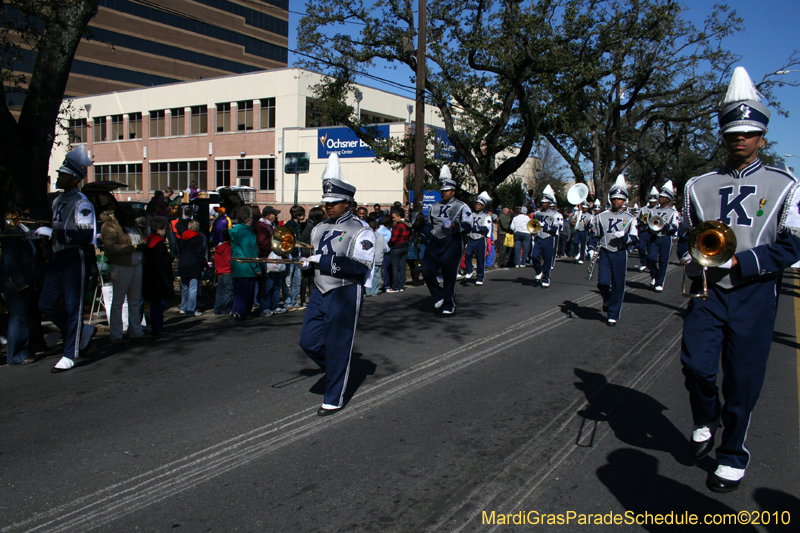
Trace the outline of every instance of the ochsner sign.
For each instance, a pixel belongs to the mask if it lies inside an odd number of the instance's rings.
[[[375,157],[375,153],[367,144],[360,140],[352,130],[346,127],[338,127],[336,128],[322,128],[318,130],[318,159],[327,159],[331,153],[337,153],[340,158],[371,158]],[[387,125],[375,126],[381,138],[388,138],[390,132],[388,124]]]

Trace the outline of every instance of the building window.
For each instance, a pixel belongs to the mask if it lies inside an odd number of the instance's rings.
[[[196,182],[198,185],[198,190],[207,190],[207,161],[199,161],[197,162],[189,162],[189,183]]]
[[[106,117],[98,117],[94,119],[94,142],[101,142],[106,141],[107,135],[107,130]]]
[[[142,139],[142,113],[129,113],[129,118],[128,139]]]
[[[116,189],[119,191],[142,191],[142,164],[120,164],[118,165],[100,165],[94,167],[95,181],[113,181],[123,183],[128,187]]]
[[[230,160],[216,160],[216,187],[230,187]]]
[[[252,187],[253,167],[253,159],[241,159],[237,161],[237,184],[241,187]]]
[[[165,110],[160,110],[156,111],[150,111],[150,137],[164,137],[166,133],[165,127],[166,123]]]
[[[151,163],[150,168],[150,187],[152,191],[159,190],[164,190],[168,187],[177,191],[186,190],[192,181],[197,181],[199,189],[204,189],[206,185],[206,175],[207,161],[190,162]]]
[[[69,133],[70,143],[76,144],[81,143],[87,143],[87,119],[70,119],[69,124]]]
[[[225,103],[221,104],[217,104],[217,127],[216,131],[219,132],[231,131],[231,112],[230,103]]]
[[[275,159],[260,159],[260,169],[259,190],[266,191],[275,191]]]
[[[191,107],[191,134],[203,134],[207,133],[207,106],[195,106]]]
[[[248,131],[253,129],[253,103],[252,99],[247,101],[242,101],[238,102],[238,118],[237,127],[238,131]]]
[[[115,115],[111,117],[111,140],[124,140],[123,119],[123,115]]]
[[[260,99],[261,107],[260,128],[263,129],[275,128],[275,98]]]
[[[171,136],[184,135],[185,131],[185,119],[184,108],[176,108],[171,110],[171,128],[170,132]]]

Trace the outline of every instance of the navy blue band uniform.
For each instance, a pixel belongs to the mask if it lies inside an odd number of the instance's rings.
[[[323,403],[317,414],[331,413],[343,407],[349,377],[354,336],[364,296],[364,286],[371,286],[375,251],[375,234],[365,222],[347,211],[335,219],[329,218],[315,226],[310,237],[318,261],[315,265],[314,285],[305,314],[299,344],[304,351],[325,373],[326,382]],[[323,181],[323,202],[338,202],[351,200],[356,188],[333,177]],[[338,177],[341,173],[337,154],[331,154],[322,179],[330,175]]]
[[[476,259],[477,269],[477,282],[483,283],[485,276],[486,252],[486,240],[492,229],[492,223],[491,216],[484,211],[479,213],[473,213],[473,222],[472,227],[468,235],[468,239],[465,251],[465,267],[467,274],[471,276],[473,271],[472,260],[473,255]]]
[[[463,239],[473,228],[473,215],[469,207],[463,202],[453,198],[447,202],[437,202],[430,209],[427,226],[423,229],[423,235],[428,239],[422,265],[423,277],[432,297],[442,311],[449,314],[455,312],[455,289],[458,270],[464,247]],[[441,286],[436,278],[441,271],[443,283]]]
[[[575,233],[573,240],[577,247],[575,257],[581,264],[585,259],[587,248],[588,237],[594,216],[591,212],[587,211],[578,214],[576,218]]]
[[[556,248],[558,241],[558,236],[563,227],[563,217],[556,209],[550,209],[546,211],[538,211],[534,213],[533,218],[539,221],[541,225],[541,230],[534,235],[534,243],[531,255],[537,279],[541,282],[542,287],[549,287],[550,281],[551,271],[554,265],[556,257]]]
[[[647,222],[652,211],[652,207],[648,206],[642,206],[638,215],[638,220],[637,227],[640,227],[638,244],[637,246],[639,254],[640,265],[639,270],[642,272],[650,267],[648,259],[650,238],[650,233],[647,227]]]
[[[795,177],[779,169],[763,166],[759,159],[740,171],[728,166],[688,181],[685,191],[684,227],[678,250],[680,257],[687,255],[686,234],[691,227],[708,220],[719,220],[729,225],[736,236],[738,269],[710,268],[706,271],[709,296],[707,300],[694,299],[690,302],[684,328],[681,358],[695,426],[723,424],[722,440],[716,451],[717,464],[739,469],[747,468],[750,455],[745,443],[751,413],[762,387],[773,334],[781,272],[800,258],[800,195]],[[723,379],[725,405],[721,405],[717,383],[721,356],[723,368],[729,369]],[[698,278],[691,289],[696,291],[701,282]]]
[[[603,298],[603,306],[608,314],[609,323],[613,324],[620,319],[625,290],[627,266],[627,246],[638,244],[638,229],[636,217],[629,212],[621,210],[617,212],[606,210],[595,217],[589,244],[589,250],[594,253],[600,253],[597,264],[598,272],[598,288]]]
[[[664,206],[666,207],[656,206],[650,210],[648,217],[657,216],[661,217],[665,222],[664,226],[658,233],[648,229],[649,236],[648,255],[648,265],[650,269],[651,279],[651,285],[660,291],[664,285],[670,256],[672,252],[673,238],[677,235],[679,227],[680,220],[678,212],[672,207]]]

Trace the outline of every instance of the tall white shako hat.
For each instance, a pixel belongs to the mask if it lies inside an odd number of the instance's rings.
[[[629,195],[628,196],[627,186],[624,175],[620,174],[617,178],[615,182],[611,187],[609,191],[609,200],[616,198],[621,198],[627,202]]]
[[[591,204],[587,201],[585,201],[580,204],[581,209],[582,208],[590,208],[591,206]],[[578,207],[577,205],[576,207]]]
[[[485,191],[480,193],[476,199],[476,202],[481,203],[484,207],[488,206],[491,202],[491,198],[489,194]]]
[[[659,196],[663,196],[668,198],[673,201],[675,196],[674,191],[674,186],[671,180],[670,180],[665,183],[660,192]]]
[[[341,179],[342,175],[338,154],[334,152],[329,157],[324,171],[322,176],[323,184],[323,193],[322,202],[332,203],[344,201],[348,201],[353,202],[356,189],[354,186],[346,182]]]
[[[558,203],[557,202],[555,196],[555,192],[549,184],[545,188],[542,194],[542,203],[549,203],[554,205]]]
[[[600,210],[603,208],[599,199],[597,199],[594,201],[593,208],[595,210]]]
[[[757,91],[746,70],[742,67],[736,67],[731,78],[728,90],[722,103],[722,109],[719,116],[720,133],[747,132],[766,132],[770,116],[769,110],[760,102],[761,96]]]
[[[648,203],[651,202],[657,202],[657,198],[659,194],[659,193],[658,189],[654,186],[653,186],[650,191],[648,198]]]
[[[457,185],[455,181],[452,177],[449,167],[447,165],[443,165],[440,171],[439,181],[440,183],[440,191],[455,190]]]
[[[93,163],[87,153],[84,145],[79,145],[71,150],[66,156],[62,165],[58,170],[59,173],[69,174],[80,180],[84,179],[87,174],[87,167],[92,165]]]

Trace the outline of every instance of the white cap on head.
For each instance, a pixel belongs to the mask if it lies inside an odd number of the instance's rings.
[[[648,201],[657,201],[657,196],[658,198],[659,193],[658,189],[654,186],[652,186],[648,197]]]
[[[670,200],[674,199],[674,187],[672,181],[668,180],[664,185],[661,190],[659,196],[663,196],[669,198]]]
[[[542,196],[542,203],[548,203],[555,204],[557,203],[555,195],[555,192],[552,187],[548,184],[543,191]]]
[[[623,174],[620,174],[617,178],[615,182],[612,186],[609,191],[609,199],[620,198],[626,201],[628,200],[628,196],[627,185]]]
[[[746,70],[742,67],[736,67],[734,71],[725,97],[722,103],[722,109],[719,114],[720,133],[749,132],[766,132],[770,116],[769,110],[760,102],[761,96],[756,89]]]
[[[86,177],[87,173],[87,167],[93,165],[92,159],[88,156],[85,145],[79,145],[71,150],[67,155],[62,165],[58,170],[59,173],[69,174],[80,180]]]
[[[491,198],[489,194],[485,191],[479,194],[476,200],[476,202],[480,203],[484,206],[488,206],[491,202]]]
[[[324,170],[322,176],[323,181],[330,179],[342,180],[342,174],[341,167],[338,154],[335,152],[330,154]]]

